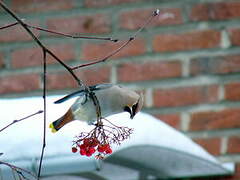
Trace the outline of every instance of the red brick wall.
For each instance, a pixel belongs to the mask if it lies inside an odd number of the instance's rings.
[[[125,49],[115,56],[108,62],[88,68],[81,69],[76,74],[88,84],[108,82],[120,83],[145,93],[145,104],[144,111],[152,114],[188,135],[214,155],[223,161],[240,163],[240,27],[239,23],[240,17],[240,4],[239,0],[223,1],[208,0],[203,3],[195,0],[183,1],[174,0],[170,1],[148,0],[61,0],[57,1],[53,0],[10,0],[5,2],[21,17],[32,24],[58,31],[68,33],[93,33],[99,36],[107,36],[119,38],[128,37],[139,28],[154,8],[158,8],[163,12],[173,13],[174,17],[165,19],[157,19],[134,41]],[[41,95],[42,81],[42,55],[40,50],[21,27],[13,27],[0,31],[0,97]],[[113,43],[90,40],[74,40],[33,30],[35,34],[54,52],[66,63],[73,66],[99,59],[118,47],[119,43]],[[48,58],[48,72],[47,76],[48,90],[52,93],[67,93],[78,87],[70,75],[52,58]],[[0,26],[14,21],[4,11],[0,9]],[[228,177],[224,179],[239,179],[239,171],[235,177]]]

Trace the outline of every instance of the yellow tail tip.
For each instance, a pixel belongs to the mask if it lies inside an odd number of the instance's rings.
[[[52,122],[49,126],[49,128],[50,128],[52,133],[58,132],[57,131],[54,126]]]

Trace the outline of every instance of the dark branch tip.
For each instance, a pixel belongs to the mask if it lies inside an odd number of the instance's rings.
[[[129,40],[130,41],[134,40],[135,38],[134,37],[130,37]]]
[[[17,120],[13,120],[12,124],[13,123],[17,123],[19,121]]]
[[[153,13],[154,16],[156,16],[160,14],[160,10],[158,9],[156,9]]]
[[[39,110],[37,113],[39,114],[45,112],[43,110]]]
[[[120,41],[118,40],[120,39],[111,39],[111,41],[116,42]]]

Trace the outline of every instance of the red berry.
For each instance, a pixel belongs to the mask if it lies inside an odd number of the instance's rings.
[[[103,146],[101,145],[99,145],[97,149],[99,151],[97,152],[103,153],[105,150]]]
[[[86,156],[90,157],[92,154],[90,151],[87,151],[86,154]]]
[[[85,149],[86,147],[86,145],[85,144],[81,144],[79,147],[81,148],[79,149]]]
[[[112,152],[112,150],[109,146],[109,148],[105,150],[106,154],[111,154]]]
[[[77,148],[76,147],[72,147],[72,152],[75,153],[77,152]]]
[[[80,154],[82,155],[86,155],[86,150],[84,149],[80,149]]]
[[[88,151],[92,154],[95,153],[96,150],[94,149],[96,148],[90,147]]]
[[[104,151],[105,151],[110,148],[110,145],[108,144],[104,144],[103,147]]]

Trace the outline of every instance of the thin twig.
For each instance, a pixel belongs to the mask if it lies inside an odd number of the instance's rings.
[[[93,65],[104,62],[105,61],[116,54],[129,44],[130,42],[134,40],[139,33],[152,21],[154,17],[157,17],[155,16],[159,15],[159,11],[157,8],[157,10],[152,13],[152,14],[148,19],[134,34],[119,47],[114,51],[109,54],[101,59],[96,61],[84,64],[73,67],[70,69],[74,70],[84,67],[88,66]]]
[[[44,154],[44,152],[46,145],[46,114],[47,110],[46,99],[46,51],[43,50],[43,77],[44,75],[43,82],[43,99],[44,113],[45,111],[44,115],[44,119],[43,117],[44,122],[43,135],[42,144],[42,148],[39,164],[38,175],[38,179],[40,178],[41,174],[42,162]]]
[[[0,161],[0,165],[1,164],[5,165],[11,168],[12,169],[21,170],[19,171],[24,172],[29,175],[35,178],[37,178],[33,173],[27,170],[16,166],[3,161]]]
[[[153,11],[152,15],[149,17],[147,21],[142,24],[142,26],[140,26],[140,28],[136,31],[132,37],[132,38],[136,38],[137,34],[138,34],[149,24],[150,24],[154,17],[158,16],[160,13],[159,9],[158,9],[154,11]]]
[[[34,29],[36,30],[45,32],[58,35],[71,38],[76,39],[83,39],[100,40],[116,42],[120,40],[118,39],[114,39],[110,37],[105,37],[89,36],[79,35],[75,34],[75,35],[65,33],[52,30],[51,30],[44,28],[28,24],[23,22],[25,25],[26,26],[29,28]],[[15,23],[8,24],[1,27],[0,26],[0,30],[14,26],[19,24],[19,22],[15,22]],[[23,19],[21,20],[23,21]]]
[[[3,128],[1,130],[0,128],[0,132],[1,132],[12,125],[19,122],[29,118],[38,114],[43,113],[43,111],[41,110],[37,112],[27,116],[23,118],[18,120],[14,120],[9,124]]]
[[[35,29],[37,30],[46,32],[54,34],[59,35],[66,37],[72,38],[75,39],[86,39],[101,40],[116,42],[119,40],[117,39],[113,39],[109,37],[101,37],[89,36],[77,35],[73,35],[61,32],[59,32],[43,28],[32,25],[26,24],[29,28]]]
[[[72,70],[74,70],[84,67],[88,66],[93,65],[104,62],[105,61],[111,57],[116,54],[129,44],[131,40],[132,41],[134,39],[130,38],[128,38],[130,39],[125,42],[119,47],[114,51],[110,53],[110,54],[99,60],[92,62],[80,65],[73,67],[72,66]]]
[[[20,24],[17,22],[9,24],[8,24],[1,27],[0,26],[0,30],[14,26]]]

